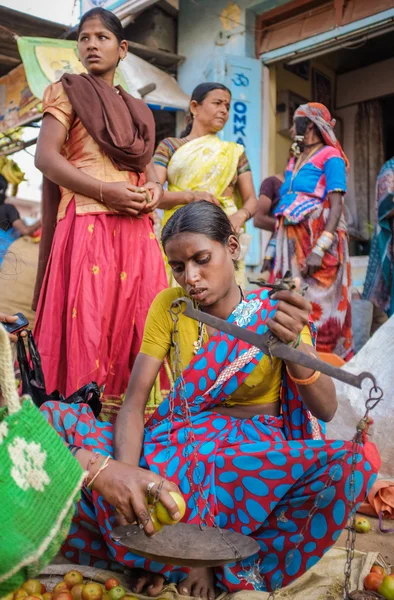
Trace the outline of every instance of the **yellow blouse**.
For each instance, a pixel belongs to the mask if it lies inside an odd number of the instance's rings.
[[[139,175],[133,172],[120,171],[88,132],[75,112],[70,102],[61,82],[57,82],[48,86],[45,91],[43,99],[43,114],[49,113],[59,121],[65,128],[68,134],[61,153],[71,164],[99,181],[110,182],[128,181],[134,185],[138,185]],[[94,199],[61,187],[61,200],[58,212],[58,220],[64,218],[68,204],[74,196],[76,207],[76,214],[84,214],[111,213],[116,212],[104,204]]]
[[[144,335],[140,352],[163,361],[166,356],[172,368],[174,359],[174,349],[172,345],[172,337],[174,326],[169,310],[172,302],[177,298],[186,295],[185,291],[180,287],[166,289],[160,292],[156,297],[150,308],[145,325]],[[272,371],[269,357],[265,355],[244,382],[232,395],[227,398],[225,405],[230,406],[241,404],[247,405],[273,403],[279,399],[281,380],[281,370],[282,360],[273,357]],[[194,357],[194,343],[198,338],[198,322],[180,313],[178,327],[179,335],[179,344],[182,369],[183,371]],[[302,341],[312,346],[310,330],[306,326],[302,333]],[[204,344],[208,339],[205,334]]]

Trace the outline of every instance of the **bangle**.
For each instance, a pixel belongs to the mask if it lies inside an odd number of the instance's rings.
[[[87,487],[92,490],[92,486],[94,482],[99,475],[108,465],[109,461],[112,458],[109,456],[107,456],[103,461],[100,467],[96,473],[90,481],[86,486]]]
[[[288,367],[286,367],[286,370],[288,375],[293,382],[298,385],[307,386],[311,385],[317,381],[321,375],[321,371],[314,371],[312,375],[308,378],[304,379],[299,379],[294,377],[289,371]]]
[[[324,258],[325,254],[325,252],[320,246],[316,245],[313,249],[312,247],[312,253],[314,253],[318,255],[319,257]]]
[[[330,232],[325,230],[326,231],[323,231],[322,235],[327,236],[333,241],[335,236],[334,235],[334,234]]]
[[[159,185],[163,190],[163,184],[161,182],[157,181],[153,182],[157,185]]]
[[[69,444],[68,447],[68,448],[73,456],[75,457],[78,451],[82,449],[80,446],[77,446],[73,444]]]
[[[301,332],[298,336],[297,340],[296,340],[294,345],[292,346],[291,347],[295,349],[298,348],[302,340]],[[295,342],[289,342],[288,344],[289,346]]]
[[[100,202],[103,203],[104,203],[103,198],[103,193],[102,189],[103,183],[100,179],[99,191],[100,197]]]
[[[239,209],[245,211],[246,215],[247,215],[247,219],[245,220],[250,220],[252,216],[250,212],[247,208],[243,207],[240,208],[242,209]]]

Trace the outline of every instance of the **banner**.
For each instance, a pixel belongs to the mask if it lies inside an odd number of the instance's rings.
[[[27,82],[25,70],[23,64],[21,64],[6,75],[0,78],[0,132],[4,133],[10,130],[28,123],[37,118],[40,114],[39,110],[40,100],[32,92]]]
[[[42,99],[45,90],[48,85],[59,80],[64,73],[79,74],[86,71],[82,64],[78,59],[76,50],[77,46],[76,41],[46,38],[20,37],[17,39],[18,49],[24,64],[28,84],[32,93],[38,98]],[[114,82],[127,89],[126,81],[118,68]]]

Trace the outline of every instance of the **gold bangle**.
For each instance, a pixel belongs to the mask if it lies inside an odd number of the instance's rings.
[[[100,196],[100,202],[103,203],[104,203],[103,198],[103,194],[102,190],[103,182],[100,180],[99,192]]]
[[[108,465],[109,461],[112,458],[109,456],[107,456],[103,461],[100,467],[96,473],[90,481],[86,486],[87,488],[91,489],[93,484],[96,479],[100,474]]]
[[[286,367],[287,373],[290,378],[294,383],[298,385],[307,386],[311,385],[317,381],[321,375],[321,371],[314,371],[314,372],[309,378],[303,379],[299,379],[294,377],[289,371],[288,367]]]
[[[244,207],[241,207],[241,210],[244,210],[247,216],[247,220],[250,220],[252,216],[248,209]]]

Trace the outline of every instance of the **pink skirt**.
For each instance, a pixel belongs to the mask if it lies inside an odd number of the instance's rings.
[[[93,380],[101,387],[105,385],[104,395],[118,396],[125,393],[132,367],[141,345],[146,316],[152,302],[158,292],[168,286],[164,264],[159,246],[153,231],[152,221],[148,215],[138,218],[106,214],[76,215],[74,200],[69,206],[65,217],[57,225],[38,306],[34,334],[42,360],[48,394],[56,390],[67,396]]]

